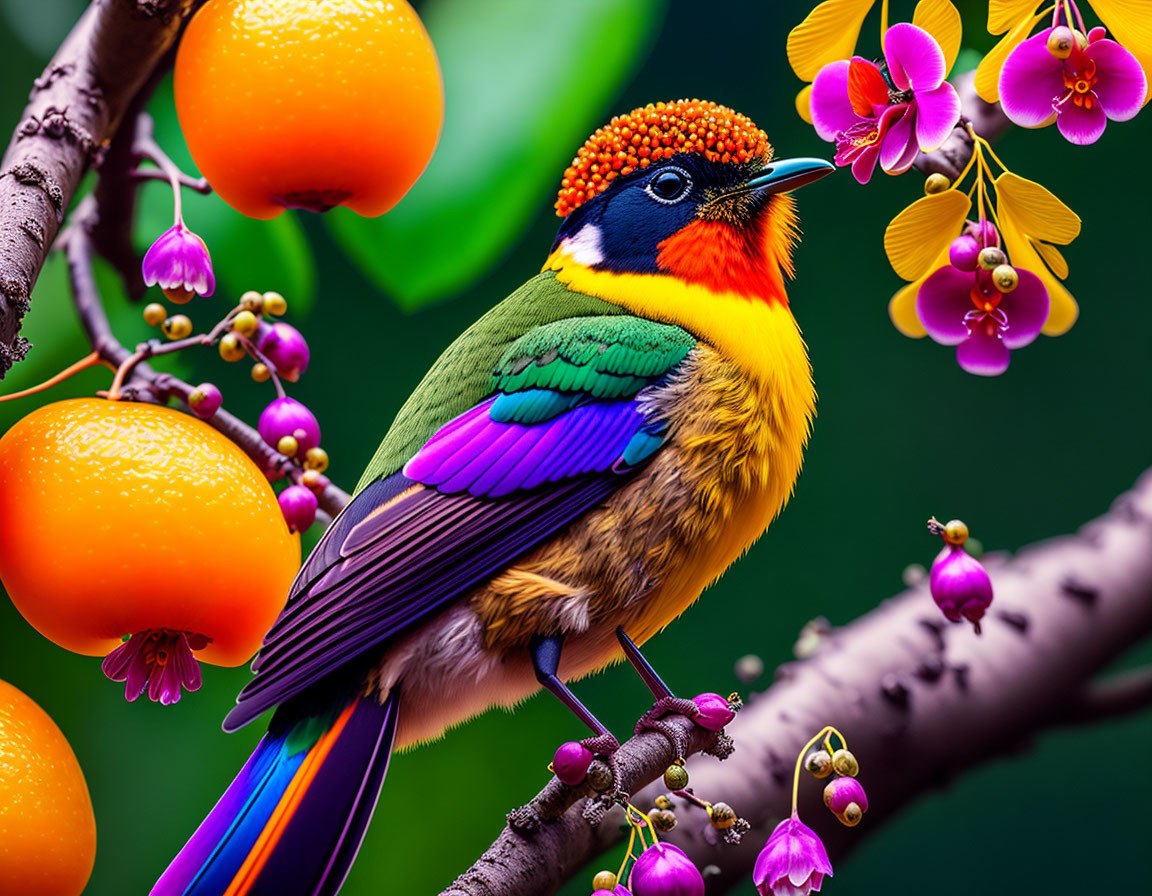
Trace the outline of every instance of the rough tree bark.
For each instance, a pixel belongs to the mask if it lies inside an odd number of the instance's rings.
[[[683,847],[700,867],[716,865],[721,871],[709,879],[709,892],[719,893],[749,875],[757,852],[790,805],[792,765],[801,746],[826,723],[839,727],[859,759],[871,806],[862,824],[849,830],[839,825],[820,804],[820,786],[809,779],[801,784],[801,815],[821,833],[834,861],[907,803],[979,763],[1022,748],[1038,733],[1053,726],[1091,721],[1152,706],[1152,673],[1142,669],[1099,684],[1092,680],[1103,666],[1152,631],[1152,473],[1151,469],[1108,512],[1073,535],[1051,539],[1023,549],[1012,558],[986,558],[997,596],[980,637],[969,626],[945,623],[923,586],[911,589],[827,637],[812,658],[780,667],[774,684],[750,703],[727,728],[737,749],[725,762],[689,761],[693,789],[706,798],[727,801],[754,826],[738,846],[719,845],[703,811],[677,800],[678,827],[665,838]],[[507,827],[492,846],[443,896],[545,896],[621,838],[622,811],[616,809],[595,826],[582,817],[586,790],[567,788],[553,780],[536,800],[560,817],[525,833]],[[664,738],[648,733],[623,745],[622,786],[627,792],[655,781],[673,757]],[[648,809],[663,787],[653,784],[632,798],[637,807]],[[698,731],[691,746],[698,750],[708,739]]]
[[[29,309],[32,289],[84,173],[98,160],[126,111],[173,44],[183,24],[196,4],[191,0],[96,0],[85,12],[33,87],[27,107],[0,164],[0,378],[29,351],[29,343],[19,335],[21,321]]]

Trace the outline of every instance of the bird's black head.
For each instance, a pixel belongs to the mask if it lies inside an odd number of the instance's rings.
[[[780,267],[789,268],[787,256],[793,233],[792,201],[784,194],[831,172],[831,164],[815,159],[772,160],[772,150],[764,133],[742,115],[708,102],[684,101],[652,105],[617,118],[587,141],[565,175],[556,210],[565,217],[553,246],[579,264],[615,273],[671,274],[746,293],[762,292],[780,279]]]

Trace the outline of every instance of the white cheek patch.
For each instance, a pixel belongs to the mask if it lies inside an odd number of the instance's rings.
[[[604,260],[600,228],[591,224],[586,224],[574,235],[566,238],[560,243],[560,248],[567,252],[577,263],[589,266],[597,265]]]

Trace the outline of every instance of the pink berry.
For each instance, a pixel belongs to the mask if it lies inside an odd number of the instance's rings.
[[[565,742],[555,752],[552,764],[553,770],[556,776],[561,782],[570,786],[576,786],[584,781],[589,767],[594,757],[588,749],[578,742]]]
[[[277,322],[258,331],[257,340],[257,348],[275,367],[278,374],[289,381],[296,381],[307,369],[310,358],[310,352],[307,344],[301,333],[289,324],[282,322]]]
[[[308,489],[300,485],[291,485],[280,492],[278,499],[282,513],[291,531],[296,532],[302,532],[311,526],[315,518],[318,504],[316,496]]]
[[[699,715],[694,719],[695,723],[709,731],[719,731],[733,719],[734,713],[726,699],[715,693],[703,693],[692,699],[700,711]]]
[[[949,261],[957,269],[968,272],[975,271],[978,263],[978,258],[981,247],[975,236],[966,234],[958,237],[951,242],[949,249]]]
[[[222,395],[219,389],[212,383],[201,383],[189,394],[188,404],[193,413],[201,419],[209,419],[218,411],[222,404]]]
[[[275,448],[283,437],[292,436],[297,440],[299,454],[304,454],[310,449],[319,445],[321,435],[318,422],[310,410],[300,402],[288,397],[276,399],[265,408],[258,421],[258,431],[266,443]]]
[[[862,812],[866,812],[868,808],[868,801],[864,790],[857,778],[844,776],[835,778],[826,785],[824,792],[824,800],[829,809],[836,815],[842,814],[849,804],[854,802],[858,804]]]

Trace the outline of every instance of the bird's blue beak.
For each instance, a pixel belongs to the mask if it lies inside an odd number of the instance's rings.
[[[824,160],[812,158],[797,158],[772,161],[747,183],[747,188],[763,194],[787,193],[827,176],[835,170],[832,164]]]

